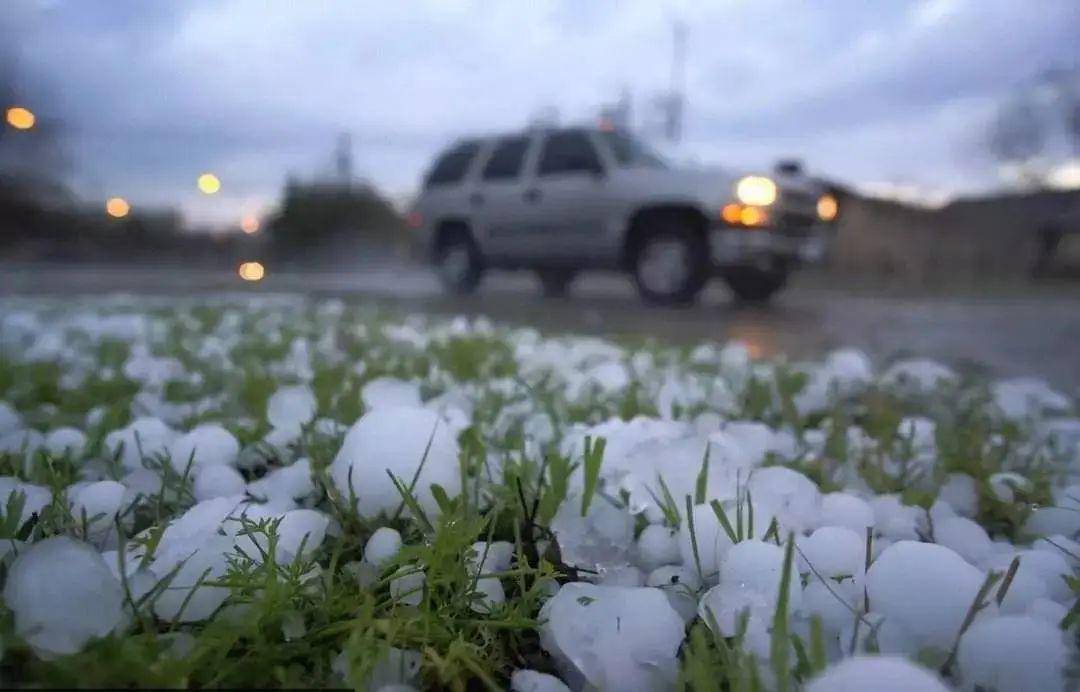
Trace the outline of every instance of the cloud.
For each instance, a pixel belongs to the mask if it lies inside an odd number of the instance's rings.
[[[459,134],[521,127],[540,106],[556,105],[566,120],[592,118],[598,105],[615,97],[624,85],[633,89],[642,121],[649,97],[668,85],[672,19],[679,18],[688,25],[687,140],[677,153],[703,162],[763,165],[780,155],[802,154],[815,169],[852,182],[897,179],[953,188],[989,183],[995,170],[965,143],[983,124],[999,98],[1047,66],[1080,64],[1075,35],[1080,9],[1069,0],[1039,2],[933,0],[905,5],[844,0],[821,4],[733,1],[712,3],[522,2],[266,2],[262,0],[222,0],[173,3],[14,0],[16,9],[0,26],[0,34],[16,38],[20,72],[68,123],[78,189],[90,198],[123,192],[141,204],[181,203],[191,219],[211,220],[239,215],[230,207],[273,199],[288,171],[308,176],[328,168],[337,133],[351,132],[358,170],[395,195],[410,190],[437,149]],[[212,203],[191,193],[196,175],[212,169],[223,178],[223,195]]]

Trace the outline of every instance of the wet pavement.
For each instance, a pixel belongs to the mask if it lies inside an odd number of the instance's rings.
[[[734,303],[720,281],[714,282],[695,306],[672,309],[641,304],[628,279],[618,276],[586,277],[576,282],[568,299],[542,299],[536,281],[528,274],[489,275],[478,294],[465,297],[446,296],[427,269],[416,267],[380,267],[359,271],[271,271],[259,284],[242,283],[233,272],[179,269],[175,267],[0,266],[0,295],[95,295],[122,292],[168,295],[258,291],[340,296],[349,300],[373,301],[397,308],[451,314],[486,315],[496,320],[556,332],[565,331],[683,343],[734,338],[744,341],[755,356],[788,355],[792,359],[818,357],[831,348],[844,345],[862,348],[880,363],[906,354],[936,358],[963,368],[984,369],[1001,376],[1036,375],[1073,394],[1080,394],[1080,286],[1069,284],[956,291],[940,295],[832,285],[812,276],[799,276],[771,306],[744,306]]]

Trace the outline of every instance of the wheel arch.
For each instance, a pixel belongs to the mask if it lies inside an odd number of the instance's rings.
[[[637,208],[630,216],[625,227],[620,248],[619,263],[622,268],[629,268],[638,245],[648,231],[650,221],[662,217],[677,217],[686,221],[704,240],[708,229],[708,218],[699,206],[689,202],[673,202],[669,203],[653,203]]]

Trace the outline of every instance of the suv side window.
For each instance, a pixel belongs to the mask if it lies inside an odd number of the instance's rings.
[[[483,169],[482,176],[483,180],[507,180],[517,178],[520,174],[529,142],[528,137],[513,137],[500,140],[496,145],[494,150]]]
[[[537,171],[539,176],[586,172],[593,173],[603,169],[594,147],[586,134],[582,131],[569,130],[550,134],[546,139],[541,152]]]
[[[475,157],[479,150],[479,142],[470,141],[459,144],[447,151],[439,157],[426,177],[424,183],[424,188],[436,185],[446,185],[459,183],[465,176],[472,161]]]

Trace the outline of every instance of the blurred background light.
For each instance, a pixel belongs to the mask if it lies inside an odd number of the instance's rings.
[[[19,130],[28,130],[34,127],[36,121],[36,117],[33,112],[28,109],[23,107],[16,106],[6,109],[6,122],[12,127]]]
[[[241,279],[254,282],[259,281],[265,276],[265,269],[263,265],[255,261],[241,263],[238,268],[238,273]]]
[[[258,232],[260,225],[258,218],[253,214],[247,214],[242,218],[240,226],[242,231],[246,234],[250,235]]]
[[[197,182],[198,189],[205,194],[210,195],[217,193],[221,187],[220,179],[215,175],[211,173],[204,173],[198,177]]]
[[[106,205],[106,211],[109,216],[116,218],[124,218],[130,213],[130,205],[126,200],[120,197],[114,197],[107,200]]]

